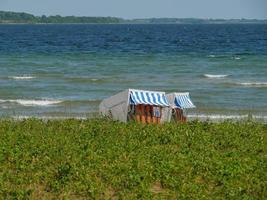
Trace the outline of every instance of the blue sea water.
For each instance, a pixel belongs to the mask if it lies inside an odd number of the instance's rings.
[[[190,92],[191,97],[197,108],[187,112],[192,116],[216,118],[222,116],[226,118],[251,115],[267,119],[267,25],[252,24],[246,25],[177,25],[173,24],[167,25],[88,25],[0,25],[0,116],[72,117],[86,117],[97,111],[101,100],[122,90],[129,88],[135,88],[173,92]]]

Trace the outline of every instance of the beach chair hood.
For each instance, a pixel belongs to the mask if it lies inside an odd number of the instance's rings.
[[[172,108],[176,108],[185,109],[194,108],[196,107],[193,103],[190,98],[190,96],[188,92],[184,92],[186,93],[176,93],[168,94],[167,96]]]
[[[130,90],[130,104],[137,105],[139,104],[152,105],[166,107],[170,106],[169,105],[169,104],[166,97],[164,92],[147,91],[139,90]]]

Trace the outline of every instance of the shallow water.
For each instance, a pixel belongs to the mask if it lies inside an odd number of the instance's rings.
[[[97,111],[100,101],[105,98],[127,88],[135,88],[175,92],[189,91],[197,109],[189,110],[189,115],[194,116],[226,117],[235,116],[240,117],[251,114],[257,117],[267,117],[267,25],[0,25],[0,116],[85,117]]]

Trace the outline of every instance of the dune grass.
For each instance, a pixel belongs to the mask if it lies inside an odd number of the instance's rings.
[[[215,123],[194,121],[186,124],[168,124],[156,126],[145,126],[138,124],[125,124],[102,119],[84,120],[55,120],[45,122],[34,118],[21,121],[7,120],[0,120],[0,199],[7,199],[267,199],[267,166],[266,143],[267,125],[253,122],[231,122]]]

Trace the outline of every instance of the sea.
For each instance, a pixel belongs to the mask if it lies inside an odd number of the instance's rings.
[[[267,24],[80,24],[63,24],[59,25],[51,24],[49,25],[0,25],[0,117],[9,117],[22,118],[35,117],[48,119],[61,118],[87,118],[97,115],[100,101],[106,98],[128,88],[162,91],[167,93],[178,92],[190,92],[190,96],[197,108],[186,111],[189,118],[207,119],[216,120],[251,118],[267,121]]]

